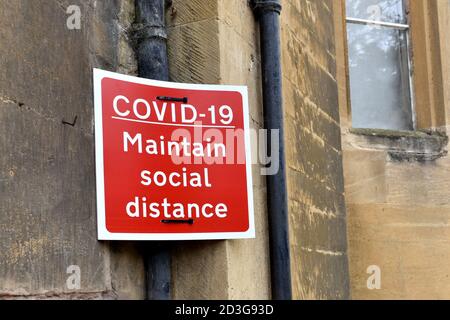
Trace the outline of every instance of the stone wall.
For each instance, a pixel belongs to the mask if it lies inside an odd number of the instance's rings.
[[[449,249],[450,215],[450,158],[446,156],[447,142],[445,127],[431,128],[440,131],[436,134],[418,133],[381,132],[374,130],[350,130],[351,122],[347,95],[344,20],[344,10],[336,14],[338,65],[338,79],[340,86],[340,105],[343,127],[343,138],[345,185],[348,220],[349,248],[352,296],[355,299],[448,299],[450,295],[449,269],[450,259]],[[447,29],[450,9],[448,1],[433,1],[433,5],[438,5],[439,18],[436,14],[423,18],[429,21],[439,22],[440,29],[434,36],[433,44],[424,44],[425,50],[433,50],[426,54],[427,58],[417,52],[414,55],[415,68],[429,69],[432,64],[437,62],[439,66],[437,70],[444,73],[444,83],[436,82],[437,77],[433,77],[433,87],[442,86],[446,97],[444,105],[436,103],[428,106],[428,114],[438,109],[440,114],[445,114],[449,107],[448,92],[449,85],[447,70],[448,43]],[[378,266],[381,271],[381,290],[368,290],[367,281],[370,275],[366,272],[369,266]],[[432,61],[432,57],[440,53],[443,62]],[[449,120],[448,114],[438,120],[447,124]],[[425,12],[418,11],[415,15],[426,16]],[[415,90],[423,90],[426,86],[418,86]],[[441,97],[433,101],[445,100]],[[425,78],[416,80],[424,82]]]
[[[95,1],[17,0],[0,2],[0,70],[0,171],[0,297],[23,298],[143,298],[143,265],[140,253],[134,245],[101,243],[96,240],[95,174],[93,124],[92,67],[131,73],[135,71],[134,57],[127,43],[125,31],[133,18],[133,1]],[[66,26],[68,5],[77,5],[81,8],[82,22],[80,30],[69,30]],[[79,266],[81,273],[81,289],[69,290],[66,284],[67,268],[72,265]],[[76,118],[75,126],[65,125],[62,121],[71,123]]]
[[[0,2],[0,38],[5,45],[0,48],[0,146],[3,153],[0,159],[0,298],[88,298],[92,299],[143,298],[145,290],[143,256],[151,244],[97,242],[96,238],[95,171],[93,129],[92,67],[136,75],[136,60],[132,50],[129,31],[134,18],[134,0],[97,1],[93,0],[17,0]],[[282,16],[282,48],[289,201],[294,299],[340,299],[349,297],[345,206],[344,201],[333,17],[334,0],[284,0]],[[170,75],[172,81],[199,83],[245,85],[249,88],[251,128],[262,129],[263,125],[258,24],[247,2],[243,0],[173,0],[167,12]],[[265,177],[260,174],[260,164],[253,167],[254,200],[257,239],[247,240],[171,243],[173,297],[180,299],[270,299],[270,272]],[[69,30],[66,26],[68,5],[79,5],[83,20],[80,30]],[[67,267],[77,265],[81,272],[81,289],[72,291],[67,286]]]
[[[349,286],[346,227],[346,214],[344,198],[344,190],[338,97],[333,16],[334,10],[334,1],[330,0],[310,1],[306,0],[284,0],[283,4],[282,21],[282,46],[284,91],[288,178],[288,193],[290,213],[290,233],[293,287],[294,297],[298,299],[346,299],[350,297]]]

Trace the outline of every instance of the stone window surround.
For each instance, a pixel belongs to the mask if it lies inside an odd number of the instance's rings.
[[[433,161],[447,155],[448,138],[445,130],[446,126],[442,66],[440,44],[439,23],[434,17],[438,16],[436,1],[417,1],[405,0],[409,9],[408,16],[411,29],[411,40],[414,104],[416,123],[416,131],[404,131],[373,129],[360,129],[352,128],[348,129],[349,133],[355,137],[355,142],[360,147],[378,150],[385,150],[392,161]],[[345,111],[350,124],[351,122],[351,110],[350,99],[347,98],[347,105]],[[347,64],[346,69],[347,95],[349,98],[349,78]],[[345,53],[346,57],[345,64],[348,60],[345,28],[344,29]],[[346,0],[341,0],[344,7]],[[345,15],[345,8],[342,12]]]
[[[353,128],[348,131],[354,136],[353,143],[361,148],[386,151],[391,161],[427,162],[436,160],[447,155],[448,136],[445,133],[437,131],[401,131],[373,129],[357,129]]]

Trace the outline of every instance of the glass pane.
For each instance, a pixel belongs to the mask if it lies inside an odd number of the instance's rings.
[[[410,82],[408,60],[408,52],[406,42],[406,32],[395,29],[352,24],[348,24],[349,68],[353,128],[371,128],[401,130],[413,130],[411,103]]]
[[[347,13],[347,17],[387,22],[396,23],[401,23],[406,24],[406,17],[405,12],[403,6],[403,0],[347,0],[346,3]]]

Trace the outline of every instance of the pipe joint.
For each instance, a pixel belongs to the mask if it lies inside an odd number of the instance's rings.
[[[167,38],[167,33],[164,26],[158,26],[147,24],[143,24],[139,23],[134,25],[134,39],[139,42],[146,41],[144,40],[152,39],[156,38],[166,40]]]
[[[279,14],[281,14],[282,7],[279,1],[277,0],[251,0],[250,4],[253,10],[258,16],[266,12],[275,12]]]

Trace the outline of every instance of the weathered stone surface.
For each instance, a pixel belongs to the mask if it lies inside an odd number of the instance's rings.
[[[306,300],[333,300],[348,299],[349,288],[348,273],[346,266],[348,265],[347,254],[340,252],[334,252],[317,249],[305,248],[294,244],[292,248],[293,264],[296,268],[304,271],[293,273],[293,280],[294,284],[303,284],[295,288],[297,297]]]
[[[143,272],[140,255],[122,251],[119,246],[112,253],[108,243],[101,243],[96,240],[95,173],[93,125],[92,68],[98,67],[116,71],[125,55],[118,54],[119,34],[124,31],[119,28],[118,15],[122,11],[117,0],[106,3],[97,1],[54,1],[50,0],[24,1],[3,1],[0,5],[0,39],[3,44],[0,49],[0,148],[2,152],[0,165],[0,296],[42,298],[49,297],[72,298],[142,297],[142,290],[136,283],[142,284]],[[82,13],[82,30],[69,30],[66,26],[66,10],[69,5],[78,5]],[[79,265],[81,273],[81,289],[69,290],[66,285],[67,269],[70,265]],[[76,116],[78,120],[74,126],[64,125],[62,121],[72,122]],[[121,261],[126,256],[128,268],[121,268]],[[129,267],[135,269],[133,276],[127,276]]]
[[[448,270],[444,267],[449,258],[448,250],[449,242],[449,206],[435,207],[399,205],[386,204],[355,204],[349,205],[350,223],[349,227],[351,256],[352,288],[354,297],[358,299],[446,299],[449,290],[448,279]],[[368,276],[366,269],[371,265],[378,265],[381,269],[381,290],[368,290],[366,283]]]
[[[400,162],[404,161],[408,162],[423,162],[432,161],[447,155],[448,138],[445,133],[415,131],[411,132],[407,131],[397,131],[368,129],[351,129],[350,132],[354,134],[352,142],[355,146],[377,150],[386,150],[391,159]]]
[[[262,84],[259,43],[258,38],[258,24],[247,2],[238,0],[219,0],[219,19],[221,70],[221,83],[243,85],[248,86],[251,123],[251,127],[256,130],[263,128]],[[253,178],[256,239],[240,241],[228,241],[227,252],[229,263],[229,279],[230,291],[229,295],[231,299],[267,299],[271,297],[268,223],[267,218],[266,190],[265,177],[260,174],[261,167],[260,163],[253,165]],[[251,144],[255,145],[259,142],[254,139]]]
[[[447,138],[438,133],[430,134],[419,132],[384,132],[376,130],[350,130],[351,120],[347,90],[344,50],[340,50],[337,58],[338,64],[338,80],[340,84],[341,123],[345,124],[343,130],[344,167],[348,225],[352,298],[358,299],[448,299],[450,295],[448,276],[450,259],[448,252],[450,201],[450,157],[446,155]],[[416,106],[419,128],[426,126],[433,131],[446,132],[446,128],[432,126],[443,122],[448,123],[448,114],[443,115],[449,108],[448,98],[442,106],[435,94],[444,87],[445,97],[449,97],[448,82],[448,37],[446,33],[450,9],[448,1],[438,1],[413,2],[412,10],[415,21],[425,19],[431,24],[439,23],[442,37],[425,25],[414,25],[413,47],[420,49],[414,51],[415,76],[417,96]],[[381,290],[371,290],[366,286],[369,275],[366,268],[375,264],[381,268]],[[336,22],[337,30],[336,38],[340,47],[345,48],[344,21],[345,14],[342,10]],[[445,74],[444,82],[440,83],[439,76],[428,78],[429,74],[437,71]],[[428,6],[440,6],[433,16],[424,8]],[[434,57],[440,52],[444,59],[442,65]],[[417,37],[417,29],[425,35],[432,33],[431,37]],[[434,92],[427,91],[431,81]],[[430,43],[435,43],[430,53]],[[435,68],[436,64],[440,66],[440,71]]]
[[[350,296],[347,251],[346,219],[344,197],[344,188],[339,120],[338,93],[336,77],[335,49],[332,1],[318,1],[286,0],[282,2],[285,9],[282,14],[282,52],[284,81],[286,144],[288,175],[288,186],[292,269],[294,297],[298,299],[345,299]]]
[[[173,248],[172,253],[172,283],[173,297],[176,299],[229,299],[228,264],[226,250],[227,245],[225,241],[212,241],[210,242],[180,243]]]

